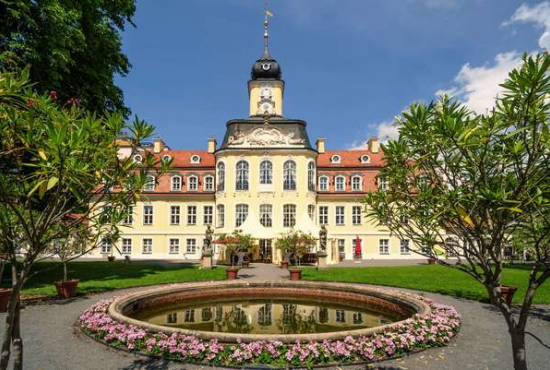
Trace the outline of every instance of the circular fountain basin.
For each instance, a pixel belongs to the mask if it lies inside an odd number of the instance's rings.
[[[109,315],[115,320],[147,329],[154,332],[172,333],[176,332],[204,339],[214,339],[228,343],[240,341],[247,342],[262,340],[282,342],[336,340],[351,336],[356,337],[378,333],[415,315],[425,316],[431,310],[427,304],[408,295],[384,289],[353,284],[299,281],[217,281],[172,285],[140,292],[118,298],[109,306]]]

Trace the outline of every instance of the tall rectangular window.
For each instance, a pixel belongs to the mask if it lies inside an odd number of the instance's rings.
[[[125,254],[130,254],[132,251],[132,239],[128,238],[123,238],[122,241],[122,253]]]
[[[314,222],[315,220],[315,205],[310,204],[309,206],[308,204],[308,215],[310,219]]]
[[[345,207],[343,206],[336,206],[335,211],[336,209],[335,216],[335,221],[336,225],[344,225],[345,223]]]
[[[132,225],[133,223],[133,206],[128,206],[126,209],[126,216],[123,222],[124,225]]]
[[[389,254],[389,239],[379,239],[379,253],[382,254]]]
[[[322,225],[327,225],[328,223],[328,206],[320,206],[319,209],[319,224]]]
[[[198,189],[198,177],[196,176],[189,176],[187,185],[188,187],[188,191],[197,191]]]
[[[108,239],[104,238],[101,243],[101,253],[105,254],[110,253],[112,248],[111,243]]]
[[[362,210],[361,206],[353,206],[352,211],[352,221],[355,226],[361,225],[362,221],[361,220],[362,214]]]
[[[342,176],[337,176],[335,179],[335,190],[338,191],[345,191],[345,178]]]
[[[142,250],[143,254],[151,254],[152,252],[153,244],[153,240],[150,238],[144,238],[142,242]]]
[[[352,190],[355,191],[361,191],[362,189],[362,178],[359,176],[356,176],[352,177]]]
[[[386,179],[381,177],[380,177],[376,180],[378,180],[378,186],[380,191],[387,191],[388,187],[388,183]]]
[[[260,206],[260,223],[265,227],[272,227],[272,205],[267,204],[263,204],[261,205]]]
[[[177,238],[170,238],[169,241],[169,253],[172,254],[178,254],[179,252],[179,239]]]
[[[319,179],[319,191],[328,191],[328,177],[326,176],[320,176]]]
[[[173,225],[179,225],[180,223],[180,206],[171,206],[170,209],[170,224]]]
[[[214,189],[214,177],[212,176],[206,176],[204,179],[204,191],[213,191]]]
[[[197,221],[197,207],[195,206],[188,206],[187,209],[187,224],[190,225],[196,225]]]
[[[182,183],[181,178],[180,176],[173,176],[171,179],[171,191],[181,191],[181,187]]]
[[[283,206],[283,227],[294,227],[296,223],[296,205],[291,204],[287,204]]]
[[[410,250],[410,240],[408,239],[403,239],[405,240],[400,240],[400,253],[403,254],[407,255],[411,253]]]
[[[196,253],[196,239],[187,239],[186,242],[186,252],[189,253]]]
[[[145,205],[143,208],[143,224],[146,225],[152,225],[153,223],[153,206],[151,205]]]
[[[343,310],[337,310],[335,311],[336,315],[336,322],[341,323],[345,323],[345,311]]]
[[[204,206],[203,209],[203,217],[204,225],[212,225],[213,221],[213,206]]]
[[[237,204],[236,207],[235,223],[236,227],[240,227],[246,220],[248,215],[248,205],[244,204]]]
[[[338,250],[340,253],[344,253],[345,251],[345,239],[338,239]]]
[[[220,204],[221,205],[217,205],[217,227],[219,228],[223,228],[225,224],[225,206]]]

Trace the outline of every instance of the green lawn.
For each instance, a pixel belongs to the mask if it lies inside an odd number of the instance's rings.
[[[209,270],[202,270],[194,266],[162,265],[133,262],[129,264],[114,262],[73,262],[68,265],[69,278],[78,278],[80,282],[78,288],[78,293],[90,293],[131,287],[204,280],[220,280],[225,279],[225,270],[219,267]],[[56,290],[52,282],[62,278],[62,266],[56,262],[43,262],[37,264],[34,270],[41,272],[27,282],[23,290],[23,295],[56,295]],[[10,267],[6,266],[2,282],[3,287],[8,285]]]
[[[488,297],[484,287],[467,274],[450,268],[436,265],[427,266],[384,267],[335,267],[324,270],[318,270],[311,268],[304,269],[302,276],[304,280],[313,280],[347,282],[372,284],[399,287],[438,293],[480,301],[488,301]],[[505,269],[503,273],[503,284],[517,286],[518,290],[514,298],[514,303],[519,303],[526,291],[526,283],[530,272],[522,267],[511,267]],[[538,289],[534,302],[541,304],[550,304],[550,282],[547,282]]]

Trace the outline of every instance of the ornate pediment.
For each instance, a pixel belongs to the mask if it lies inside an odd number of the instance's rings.
[[[273,146],[278,147],[282,146],[301,147],[305,145],[306,141],[300,134],[299,130],[296,128],[278,128],[268,125],[264,125],[247,130],[236,129],[231,136],[228,137],[227,144],[231,147],[266,147]]]

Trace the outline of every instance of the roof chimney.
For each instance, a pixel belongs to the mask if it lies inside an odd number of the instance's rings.
[[[216,151],[217,143],[217,142],[215,138],[208,138],[207,152],[210,154],[212,154]]]
[[[316,149],[319,154],[321,154],[325,153],[325,143],[326,139],[324,138],[318,138],[316,142]]]
[[[371,153],[378,153],[380,149],[380,143],[378,138],[377,137],[373,137],[367,141],[368,149],[369,149]]]
[[[153,143],[153,151],[156,155],[157,154],[164,150],[165,146],[165,145],[164,141],[159,137],[155,137]]]

